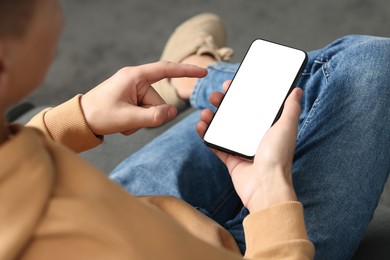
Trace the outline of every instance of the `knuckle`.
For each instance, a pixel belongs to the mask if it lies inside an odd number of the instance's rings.
[[[160,125],[164,123],[165,119],[164,115],[161,110],[154,108],[152,108],[153,110],[151,114],[152,116],[151,120],[151,124],[152,126],[156,126]]]
[[[117,72],[120,76],[132,78],[137,78],[141,76],[141,73],[139,69],[136,68],[138,67],[129,66],[121,68],[118,72]]]
[[[132,72],[132,67],[127,67],[129,66],[121,68],[117,71],[117,74],[128,74],[131,70]]]
[[[162,60],[162,61],[157,62],[161,64],[159,65],[166,67],[172,64],[172,62],[166,60]]]

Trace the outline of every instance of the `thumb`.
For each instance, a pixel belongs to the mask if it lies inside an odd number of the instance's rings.
[[[133,124],[136,128],[149,127],[154,127],[159,126],[176,117],[177,110],[174,106],[167,104],[162,104],[162,105],[147,107],[138,107],[134,114],[133,119],[132,126]]]
[[[299,114],[300,116],[301,110],[300,100],[302,99],[303,93],[302,89],[298,88],[295,88],[291,93],[287,99],[285,103],[283,111],[280,120],[285,122],[288,123],[298,124]]]

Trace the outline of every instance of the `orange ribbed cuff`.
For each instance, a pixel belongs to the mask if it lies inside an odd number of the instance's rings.
[[[54,141],[62,143],[76,152],[81,152],[92,148],[102,143],[103,137],[101,136],[97,136],[92,132],[88,126],[82,111],[80,101],[82,95],[78,95],[68,101],[54,108],[44,111],[44,123],[48,132]]]

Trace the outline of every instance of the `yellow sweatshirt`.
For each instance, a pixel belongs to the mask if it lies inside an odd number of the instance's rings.
[[[235,242],[226,230],[185,203],[172,197],[147,197],[141,198],[133,196],[111,181],[96,168],[75,154],[100,144],[102,140],[96,137],[87,126],[80,105],[80,95],[55,108],[43,111],[31,120],[28,127],[9,126],[13,134],[7,142],[0,146],[0,259],[171,259],[221,259],[226,260],[244,258],[238,252]],[[245,258],[256,259],[312,259],[314,254],[313,244],[308,240],[304,225],[302,204],[290,201],[250,215],[243,221],[247,246]]]

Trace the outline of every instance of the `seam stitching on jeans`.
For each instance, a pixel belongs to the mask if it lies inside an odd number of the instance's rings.
[[[297,142],[300,137],[302,133],[305,129],[309,123],[310,123],[317,106],[318,106],[321,100],[319,96],[318,96],[316,100],[314,102],[308,114],[308,115],[303,123],[301,128],[299,132],[297,138]],[[322,64],[321,69],[322,72],[325,78],[325,84],[327,85],[329,80],[330,74],[328,69],[327,69],[329,65],[329,58],[327,57],[322,57],[315,60],[314,59],[314,63],[321,64]]]
[[[317,107],[320,102],[320,98],[317,98],[313,104],[313,105],[310,110],[307,117],[306,118],[298,134],[297,139],[298,140],[300,138],[301,134],[305,129],[309,123],[310,123],[314,113]]]
[[[218,200],[221,201],[217,203],[218,206],[217,207],[213,207],[212,212],[210,212],[210,216],[213,217],[215,216],[222,207],[229,199],[232,195],[236,195],[235,194],[234,188],[227,196],[223,196]]]

